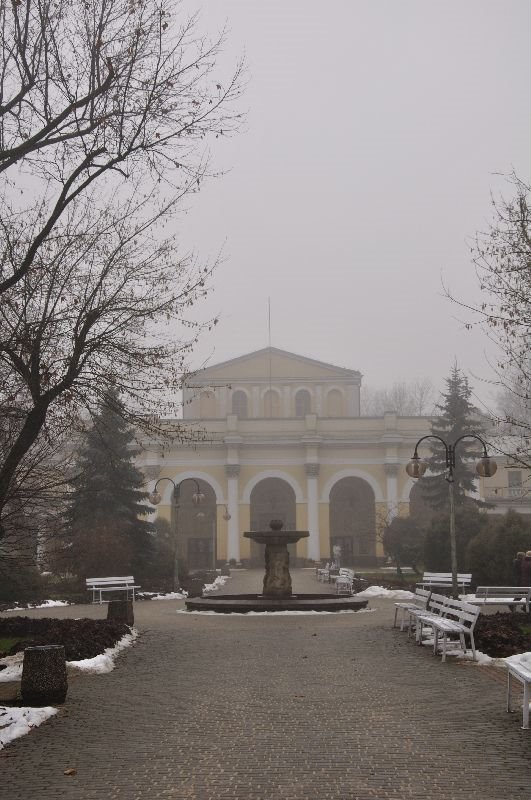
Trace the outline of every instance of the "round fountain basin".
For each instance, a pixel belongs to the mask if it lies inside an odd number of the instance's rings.
[[[190,611],[214,611],[218,613],[278,612],[285,611],[322,611],[335,612],[348,610],[357,611],[366,607],[368,599],[356,599],[356,596],[337,596],[330,594],[296,594],[278,598],[256,594],[242,594],[240,595],[220,595],[190,598],[185,601],[186,607]]]
[[[292,531],[270,530],[266,530],[264,531],[256,531],[246,532],[243,534],[245,538],[249,538],[258,543],[263,544],[281,545],[282,544],[292,544],[298,542],[300,539],[309,537],[309,531]]]

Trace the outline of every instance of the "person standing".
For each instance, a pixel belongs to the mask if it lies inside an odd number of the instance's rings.
[[[513,583],[514,586],[520,586],[524,585],[522,578],[522,572],[523,562],[526,555],[523,551],[516,552],[516,556],[512,563]]]

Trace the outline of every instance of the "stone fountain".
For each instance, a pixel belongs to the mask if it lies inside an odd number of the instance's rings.
[[[257,611],[325,611],[358,610],[367,606],[367,600],[356,599],[356,596],[339,596],[332,594],[293,594],[291,577],[289,569],[289,554],[287,546],[309,536],[309,531],[282,531],[283,523],[273,519],[270,523],[270,530],[245,532],[243,536],[265,546],[265,571],[262,594],[250,595],[211,595],[186,599],[187,610],[206,610],[227,613]]]

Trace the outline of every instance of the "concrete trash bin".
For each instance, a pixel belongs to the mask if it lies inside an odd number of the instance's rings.
[[[134,625],[134,617],[133,604],[132,600],[113,600],[108,603],[107,618],[106,619],[124,623],[131,627]]]
[[[57,704],[61,704],[65,702],[68,688],[64,645],[46,645],[25,648],[24,652],[23,667],[21,683],[21,693],[23,704],[31,706],[41,706]]]

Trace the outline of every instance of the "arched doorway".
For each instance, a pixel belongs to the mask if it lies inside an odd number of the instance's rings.
[[[205,496],[203,502],[198,506],[193,503],[192,496],[196,491],[195,480],[186,479],[180,484],[179,503],[178,510],[172,504],[173,529],[176,533],[176,538],[180,563],[184,562],[190,571],[216,568],[216,520],[217,516],[216,497],[214,491],[210,485],[202,480],[197,480],[200,490]]]
[[[377,564],[376,553],[376,527],[375,498],[373,490],[365,480],[355,477],[347,477],[338,481],[333,487],[330,493],[329,507],[330,523],[330,550],[332,554],[334,545],[339,545],[341,549],[341,566],[372,566]]]
[[[269,530],[269,524],[271,520],[276,519],[282,520],[284,530],[296,530],[296,505],[294,489],[285,481],[278,478],[265,478],[252,489],[250,497],[250,514],[251,530]],[[265,546],[251,541],[250,560],[253,567],[262,567],[264,563],[264,552]],[[288,550],[290,554],[290,563],[295,566],[296,552],[296,545],[288,545]]]

